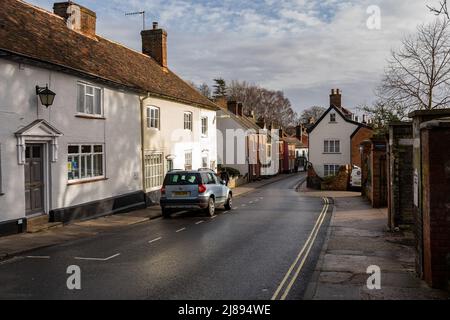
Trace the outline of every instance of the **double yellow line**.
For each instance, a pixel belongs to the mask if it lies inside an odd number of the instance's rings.
[[[297,279],[308,257],[312,247],[317,237],[319,231],[325,219],[330,203],[328,198],[323,198],[324,206],[309,237],[295,260],[289,269],[281,283],[274,294],[271,300],[285,300]],[[292,272],[297,267],[295,273]],[[288,284],[289,278],[290,280]]]

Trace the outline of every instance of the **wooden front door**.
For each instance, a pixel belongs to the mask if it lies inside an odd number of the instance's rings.
[[[30,145],[32,144],[26,146],[25,180],[26,216],[42,213],[44,212],[44,192],[43,157],[43,145]]]

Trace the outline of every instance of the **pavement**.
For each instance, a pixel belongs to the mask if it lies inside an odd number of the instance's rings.
[[[353,192],[325,192],[309,190],[302,184],[300,191],[303,197],[326,197],[333,198],[335,206],[326,241],[304,299],[317,300],[424,300],[447,299],[449,295],[442,291],[429,288],[425,282],[417,278],[415,274],[415,253],[411,236],[398,233],[394,234],[387,231],[387,209],[373,209],[368,202],[357,193]],[[370,275],[366,273],[369,266],[379,266],[381,271],[381,289],[368,290],[367,282]]]
[[[0,262],[0,299],[119,299],[244,300],[297,300],[302,299],[311,278],[325,240],[332,209],[326,203],[326,199],[301,197],[295,189],[305,174],[297,174],[288,176],[235,198],[232,210],[219,209],[215,217],[207,217],[201,212],[180,213],[169,219],[159,219],[108,230],[97,235],[44,248]],[[69,266],[75,266],[79,268],[81,290],[69,290],[66,282],[72,278],[67,272]]]
[[[60,228],[52,229],[33,234],[27,233],[4,237],[0,237],[0,261],[14,257],[40,248],[44,248],[71,241],[89,238],[93,237],[102,233],[120,229],[129,226],[142,223],[162,217],[161,211],[159,206],[155,206],[144,209],[122,214],[108,216],[99,218],[70,224]],[[235,198],[251,193],[260,188],[279,181],[290,178],[293,175],[280,175],[272,178],[250,183],[232,190]]]

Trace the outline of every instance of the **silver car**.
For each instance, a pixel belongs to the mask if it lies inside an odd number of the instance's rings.
[[[232,210],[232,192],[218,176],[211,170],[200,170],[196,171],[176,171],[170,172],[166,175],[163,186],[161,190],[161,196],[160,203],[163,215],[167,219],[174,211],[181,210],[194,210],[203,209],[208,216],[214,216],[216,207],[223,206],[227,210]]]

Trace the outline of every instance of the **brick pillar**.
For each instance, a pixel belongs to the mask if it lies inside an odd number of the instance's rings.
[[[391,123],[389,127],[388,160],[388,203],[389,225],[390,230],[397,228],[404,230],[412,230],[414,225],[413,210],[413,156],[412,123],[408,122],[399,122],[397,123]]]
[[[360,146],[361,160],[361,167],[362,175],[361,179],[362,185],[362,196],[367,198],[371,201],[371,191],[370,193],[371,187],[371,174],[370,170],[371,166],[370,160],[371,144],[371,143],[368,139],[367,141],[363,141]]]
[[[371,200],[373,208],[378,208],[383,207],[387,205],[387,187],[386,144],[386,140],[382,137],[376,137],[371,139],[372,143],[371,156],[371,162],[372,166],[371,171],[372,176],[371,185],[371,194],[372,192]]]
[[[424,278],[431,287],[446,289],[449,281],[449,271],[448,258],[450,255],[450,147],[450,117],[447,120],[426,122],[421,125],[422,157],[422,186],[423,190],[422,197],[423,227],[423,262]]]
[[[413,211],[415,228],[414,228],[416,240],[416,250],[417,254],[416,259],[416,271],[419,277],[423,278],[424,274],[423,264],[424,260],[423,233],[423,220],[422,197],[422,159],[422,149],[421,132],[420,127],[423,122],[425,122],[445,117],[450,117],[450,109],[437,110],[421,110],[413,112],[408,116],[412,118],[413,130],[413,174],[414,178],[413,191],[414,196]]]

